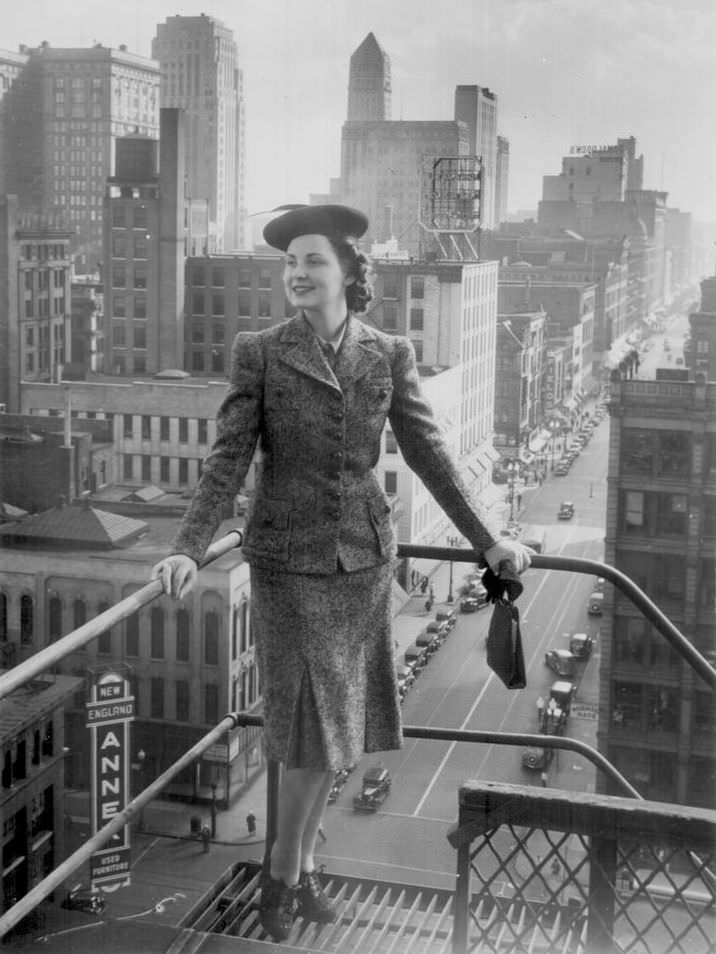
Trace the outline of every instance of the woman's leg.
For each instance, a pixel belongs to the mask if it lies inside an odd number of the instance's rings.
[[[312,861],[313,845],[332,780],[332,773],[318,770],[306,769],[284,769],[279,795],[277,836],[271,851],[270,875],[273,879],[282,880],[288,887],[298,882],[304,859],[304,838]],[[308,842],[311,829],[312,833],[310,847]]]
[[[306,822],[301,847],[301,854],[300,869],[304,872],[309,872],[315,869],[314,852],[319,830],[327,802],[328,796],[334,780],[334,773],[330,772],[327,776],[314,801],[313,807]]]

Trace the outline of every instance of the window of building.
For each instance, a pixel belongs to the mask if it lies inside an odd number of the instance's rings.
[[[410,281],[410,294],[413,299],[424,299],[425,283],[424,276],[420,276],[411,276]]]
[[[54,595],[50,597],[48,604],[48,636],[50,641],[54,641],[62,636],[63,617],[62,602],[58,595]]]
[[[204,267],[194,267],[191,271],[191,283],[193,286],[202,287],[205,285]]]
[[[645,524],[644,504],[645,498],[645,494],[640,491],[628,491],[624,493],[624,528],[626,532],[633,530],[637,532],[643,532]]]
[[[134,275],[133,280],[134,288],[139,289],[147,289],[147,277],[148,273],[147,268],[144,264],[135,263],[134,268]]]
[[[239,289],[238,294],[238,312],[239,316],[251,316],[251,300],[250,291]]]
[[[688,530],[688,497],[683,494],[662,494],[657,495],[658,511],[656,522],[656,527],[661,534],[677,536],[685,536]]]
[[[398,453],[398,448],[397,441],[394,434],[391,430],[386,430],[386,453],[392,453],[390,454]]]
[[[141,415],[141,436],[143,440],[151,440],[151,415]]]
[[[251,288],[251,270],[248,268],[239,268],[238,273],[238,286],[241,288]]]
[[[192,295],[192,315],[202,316],[205,312],[205,298],[203,292],[194,292]]]
[[[265,318],[271,318],[271,298],[269,293],[265,292],[259,292],[257,298],[257,311],[258,317]]]
[[[122,228],[126,227],[126,208],[124,204],[118,203],[111,203],[112,214],[111,212],[112,222],[112,228]]]
[[[126,316],[126,301],[124,295],[112,295],[112,316],[116,318],[122,318]]]
[[[135,323],[133,327],[133,344],[135,349],[146,349],[147,343],[147,337],[146,326],[143,324],[139,324]],[[136,369],[136,361],[135,363],[135,371]]]
[[[176,702],[176,720],[182,722],[190,722],[190,690],[189,683],[183,680],[177,680],[175,684]]]
[[[212,315],[223,317],[225,313],[225,302],[223,293],[213,293],[211,297],[212,301]]]
[[[397,494],[398,481],[397,480],[397,472],[385,471],[384,476],[384,487],[386,494],[393,495]]]
[[[125,652],[127,656],[135,658],[139,656],[139,614],[135,612],[125,620]]]
[[[199,418],[197,422],[197,440],[199,444],[206,444],[208,441],[208,423],[207,419]]]
[[[160,459],[160,483],[166,483],[170,482],[170,458],[163,456]]]
[[[144,483],[151,483],[151,461],[152,459],[150,455],[141,455],[141,478]]]
[[[85,600],[78,597],[73,602],[73,628],[76,629],[83,625],[87,619],[87,609]]]
[[[148,259],[148,252],[149,244],[146,237],[138,236],[134,236],[134,259]]]
[[[164,612],[161,607],[153,606],[150,612],[150,637],[151,647],[150,654],[153,659],[164,659]]]
[[[383,297],[396,299],[399,297],[400,289],[400,283],[397,275],[393,274],[386,274],[383,278]]]
[[[179,443],[188,443],[188,419],[183,417],[178,419],[179,425]]]
[[[424,312],[422,308],[410,308],[410,329],[414,331],[423,331],[424,325]]]
[[[192,371],[199,372],[203,372],[205,369],[205,357],[203,352],[199,351],[192,352]]]
[[[141,295],[134,295],[134,317],[138,319],[146,319],[147,315],[147,298]],[[146,345],[141,346],[146,348]]]
[[[424,359],[423,352],[423,340],[412,340],[412,344],[414,348],[416,361],[419,365]]]
[[[126,287],[126,268],[124,264],[116,263],[112,263],[112,286],[118,288],[122,288]]]
[[[205,697],[204,714],[205,722],[211,725],[216,725],[219,719],[219,693],[218,686],[213,684],[207,684],[205,687]]]
[[[125,454],[123,457],[123,480],[133,480],[133,455],[129,454]]]
[[[214,267],[212,270],[212,286],[217,287],[224,287],[225,283],[225,273],[223,268]]]
[[[133,227],[136,229],[146,229],[148,219],[146,206],[140,205],[133,205]]]
[[[178,465],[178,481],[180,485],[186,485],[188,482],[188,460],[185,458],[179,458]]]
[[[386,331],[395,331],[397,328],[397,320],[398,312],[397,305],[393,303],[384,301],[382,305],[383,317],[383,329]]]
[[[225,369],[224,356],[223,352],[216,349],[212,349],[211,357],[212,359],[212,365],[211,370],[215,373],[223,374]]]
[[[170,421],[169,417],[161,416],[160,419],[160,441],[170,441]]]
[[[219,640],[219,621],[218,614],[212,611],[205,613],[204,622],[205,649],[204,660],[206,665],[216,666],[219,662],[218,644]]]
[[[127,258],[127,243],[126,234],[121,232],[112,234],[112,256],[118,258]]]
[[[657,475],[664,477],[686,477],[690,475],[691,449],[691,438],[688,433],[681,431],[656,431],[657,456]]]
[[[164,717],[164,690],[165,684],[163,679],[159,677],[152,677],[150,681],[150,714],[152,718],[160,719]]]
[[[176,615],[176,660],[179,662],[189,662],[190,656],[190,620],[188,611],[185,609],[178,609]]]
[[[272,282],[272,272],[270,268],[263,267],[259,269],[258,278],[258,287],[261,289],[270,289]]]

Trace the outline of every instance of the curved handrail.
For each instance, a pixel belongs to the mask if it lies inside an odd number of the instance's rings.
[[[532,567],[539,569],[568,571],[602,577],[615,585],[640,611],[651,624],[670,644],[702,679],[716,689],[716,670],[698,651],[649,597],[626,575],[610,565],[590,559],[541,554],[534,554],[531,559]],[[398,544],[398,556],[458,562],[477,562],[481,557],[475,550],[463,548],[458,549],[408,544]]]

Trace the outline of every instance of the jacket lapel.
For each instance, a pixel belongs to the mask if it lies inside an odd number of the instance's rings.
[[[289,321],[281,336],[281,343],[284,349],[280,355],[280,360],[300,372],[322,382],[335,389],[340,389],[337,381],[326,359],[323,354],[318,340],[301,313],[300,314]]]
[[[336,369],[336,375],[343,384],[354,381],[366,375],[382,357],[375,338],[370,329],[354,316],[350,316],[344,338],[338,354]]]

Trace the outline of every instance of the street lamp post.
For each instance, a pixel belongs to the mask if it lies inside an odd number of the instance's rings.
[[[138,787],[139,791],[137,794],[142,791],[144,778],[144,763],[146,758],[146,754],[144,750],[140,749],[137,754],[138,773],[139,783]],[[139,831],[144,831],[145,826],[144,817],[144,808],[143,805],[140,809],[137,821],[137,827]]]
[[[217,782],[213,781],[211,784],[212,797],[211,806],[211,837],[213,840],[216,836],[216,825],[217,809],[216,796]]]
[[[451,604],[454,600],[453,591],[453,562],[451,558],[449,565],[449,588],[446,600],[447,603]],[[460,538],[456,536],[447,536],[447,543],[450,548],[459,546]]]

